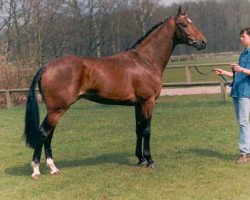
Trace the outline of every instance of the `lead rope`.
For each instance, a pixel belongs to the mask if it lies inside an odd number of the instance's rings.
[[[232,87],[234,83],[235,76],[235,72],[233,67],[232,69],[233,76],[233,80],[232,83],[228,86]]]
[[[195,59],[195,63],[194,67],[198,73],[202,75],[206,75],[214,71],[214,68],[209,71],[205,73],[200,71],[197,66],[197,52],[196,50]],[[224,75],[219,75],[224,81],[226,84],[227,85],[230,87],[232,87],[234,82],[235,72],[233,69],[233,79],[232,83],[228,82]]]
[[[200,73],[202,75],[206,75],[214,71],[214,69],[211,70],[205,73],[200,71],[197,66],[197,56],[198,52],[196,50],[195,57],[195,63],[194,67],[198,73]]]

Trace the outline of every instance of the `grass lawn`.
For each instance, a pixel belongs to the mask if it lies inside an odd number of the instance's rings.
[[[12,109],[0,109],[1,124],[0,129],[0,148],[1,152],[0,173],[0,199],[6,200],[11,199],[103,199],[129,199],[200,200],[223,199],[245,200],[250,199],[249,181],[250,177],[250,164],[236,165],[235,160],[238,155],[238,132],[233,110],[231,99],[225,103],[216,95],[195,95],[193,96],[162,97],[158,100],[154,113],[152,124],[151,150],[158,167],[154,170],[136,166],[137,159],[134,155],[135,142],[134,111],[133,107],[111,106],[102,105],[84,101],[78,101],[64,116],[57,127],[53,141],[55,161],[62,174],[56,176],[51,176],[44,163],[44,154],[42,158],[41,170],[42,174],[40,179],[35,181],[30,178],[31,172],[30,164],[32,153],[30,149],[26,148],[21,138],[23,128],[24,106],[19,106]],[[40,114],[44,116],[44,107],[40,105]]]

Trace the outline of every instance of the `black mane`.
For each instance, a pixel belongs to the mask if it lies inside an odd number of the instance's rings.
[[[168,20],[168,18],[156,24],[149,29],[144,36],[143,36],[139,39],[130,47],[125,51],[130,50],[134,48],[139,44],[151,33],[157,28],[161,25],[166,21]]]

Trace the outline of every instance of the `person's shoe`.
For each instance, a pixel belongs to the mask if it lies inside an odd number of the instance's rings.
[[[241,154],[239,158],[237,159],[236,163],[238,164],[242,164],[247,162],[250,161],[250,155],[248,154]]]

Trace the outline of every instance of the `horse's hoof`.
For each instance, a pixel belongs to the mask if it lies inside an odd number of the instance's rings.
[[[155,169],[156,167],[156,163],[154,162],[152,163],[148,163],[147,167],[151,169]]]
[[[50,173],[51,175],[55,175],[59,174],[60,171],[59,170],[55,165],[53,159],[49,158],[47,158],[46,163],[47,167],[50,169]]]
[[[146,166],[148,163],[146,159],[144,158],[143,158],[139,160],[137,165],[140,166]]]
[[[51,171],[50,172],[51,175],[56,175],[60,174],[60,172],[57,168],[57,170]]]
[[[42,175],[39,173],[33,173],[31,176],[32,179],[35,180],[40,179],[38,178]]]

